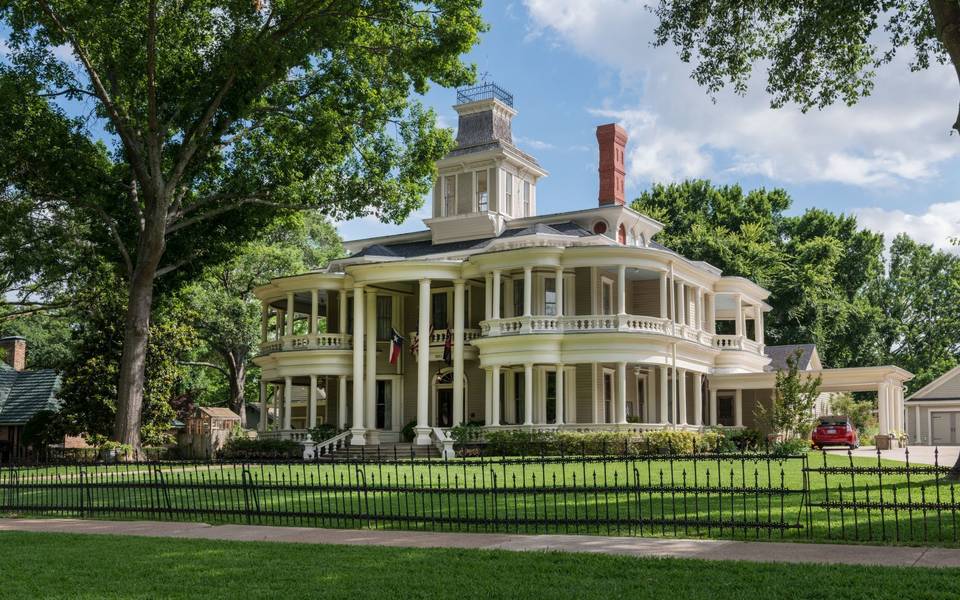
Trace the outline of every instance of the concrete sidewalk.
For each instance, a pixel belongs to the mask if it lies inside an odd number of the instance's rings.
[[[960,568],[960,549],[799,543],[757,542],[558,535],[475,534],[332,529],[236,525],[213,526],[200,523],[77,520],[73,519],[0,519],[0,531],[21,531],[59,533],[120,535],[190,539],[353,545],[419,548],[450,548],[517,551],[552,551],[600,553],[641,557],[663,557],[737,561]]]

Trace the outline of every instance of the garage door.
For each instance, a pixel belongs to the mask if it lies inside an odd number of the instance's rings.
[[[958,436],[958,424],[960,424],[960,413],[954,412],[939,412],[933,411],[931,414],[931,421],[932,445],[957,445],[960,441],[960,436]]]

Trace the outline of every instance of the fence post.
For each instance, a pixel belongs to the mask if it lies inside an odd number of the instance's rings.
[[[249,493],[250,493],[249,487],[249,479],[251,476],[248,466],[244,465],[242,469],[241,475],[244,498],[244,513],[245,519],[248,524],[251,522],[251,517]]]

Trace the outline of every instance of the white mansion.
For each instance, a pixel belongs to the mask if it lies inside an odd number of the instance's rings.
[[[276,279],[256,291],[262,306],[260,415],[277,415],[272,434],[302,440],[305,430],[323,422],[348,430],[351,445],[396,442],[404,425],[415,422],[416,444],[433,444],[454,424],[477,421],[488,427],[590,430],[700,429],[706,426],[755,426],[755,405],[771,402],[775,373],[795,349],[803,351],[802,368],[823,376],[823,391],[878,391],[881,434],[903,429],[903,383],[912,375],[894,366],[823,370],[812,347],[767,347],[763,338],[768,292],[745,278],[726,276],[708,263],[688,259],[655,242],[662,224],[624,205],[625,131],[615,124],[599,126],[599,203],[577,211],[538,215],[537,183],[548,172],[512,142],[513,97],[489,84],[458,93],[458,146],[437,164],[438,177],[433,192],[433,214],[423,231],[346,242],[348,257],[333,262],[327,270]],[[260,418],[260,431],[267,432],[269,419]]]

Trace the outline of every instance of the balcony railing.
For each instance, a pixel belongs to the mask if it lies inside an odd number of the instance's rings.
[[[446,343],[447,335],[447,330],[434,330],[430,336],[430,346],[441,346]],[[482,335],[481,329],[464,329],[464,342],[468,343]],[[417,338],[418,332],[414,331],[408,333],[409,340],[413,340]],[[450,328],[449,332],[452,338],[454,331]]]
[[[348,334],[332,333],[322,333],[313,335],[285,336],[279,340],[275,340],[261,343],[260,350],[260,355],[269,354],[274,352],[295,350],[350,349],[352,336]]]
[[[513,317],[484,321],[480,323],[482,335],[492,337],[533,333],[569,333],[614,332],[643,333],[669,336],[724,350],[742,350],[756,352],[762,352],[762,346],[751,340],[734,336],[717,336],[694,326],[678,324],[669,319],[629,314],[625,315],[574,315],[557,317],[553,316],[529,316]]]

